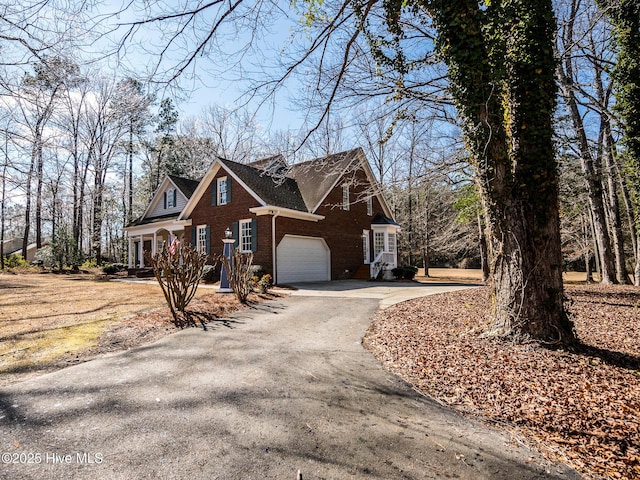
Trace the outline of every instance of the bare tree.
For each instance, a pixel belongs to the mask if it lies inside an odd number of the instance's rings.
[[[97,82],[93,100],[85,104],[84,116],[85,146],[91,164],[93,177],[92,208],[91,255],[99,265],[102,261],[102,249],[103,203],[106,179],[116,157],[123,152],[120,148],[122,137],[126,132],[125,123],[122,112],[112,108],[117,89],[117,83],[112,78],[100,78]]]
[[[560,82],[562,95],[569,112],[576,138],[579,155],[581,159],[584,178],[587,186],[588,199],[594,221],[594,226],[600,259],[602,283],[617,283],[615,264],[605,213],[602,179],[601,166],[595,159],[590,146],[585,127],[576,96],[576,89],[577,79],[581,72],[575,68],[575,60],[572,51],[576,43],[575,37],[576,21],[581,4],[581,0],[572,0],[566,21],[561,31],[558,42],[561,59],[558,63],[557,71]]]

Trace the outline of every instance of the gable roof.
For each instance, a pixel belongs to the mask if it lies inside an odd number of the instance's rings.
[[[152,211],[152,207],[156,201],[156,198],[160,192],[164,191],[168,183],[170,183],[182,193],[187,198],[187,203],[194,193],[200,182],[199,181],[173,175],[167,175],[160,184],[154,193],[150,202],[142,215],[128,224],[126,227],[146,224],[165,219],[179,216],[181,212],[176,212],[164,215],[148,217],[148,216]]]
[[[187,199],[190,199],[193,194],[198,186],[200,182],[199,180],[194,180],[182,177],[172,175],[168,175],[168,176],[177,188],[184,194]]]
[[[291,212],[299,212],[303,215],[316,217],[315,213],[327,196],[347,173],[354,172],[359,168],[363,169],[370,183],[374,187],[373,194],[377,197],[385,216],[391,217],[390,210],[382,194],[362,148],[357,148],[289,166],[280,154],[247,164],[240,163],[217,157],[189,199],[179,218],[184,219],[189,218],[195,207],[221,168],[244,187],[250,195],[260,204],[259,210],[269,206],[286,209]]]
[[[287,175],[296,180],[307,208],[311,212],[315,211],[340,179],[345,173],[349,167],[356,158],[361,149],[355,149],[319,158],[309,161],[296,164],[291,167]]]
[[[308,211],[296,181],[292,178],[279,176],[273,176],[266,172],[249,164],[242,164],[228,160],[222,159],[218,159],[221,165],[228,171],[235,173],[240,180],[268,205],[302,211]]]
[[[253,167],[264,171],[271,172],[281,168],[286,168],[288,165],[283,155],[281,154],[277,154],[271,156],[248,163],[246,164]]]

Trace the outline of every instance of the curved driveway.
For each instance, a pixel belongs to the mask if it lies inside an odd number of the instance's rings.
[[[149,345],[92,361],[5,388],[0,393],[0,423],[2,460],[18,463],[0,464],[0,478],[165,479],[297,479],[345,479],[424,479],[441,478],[490,479],[579,478],[563,466],[548,465],[540,456],[485,425],[465,419],[416,392],[383,368],[361,345],[362,337],[376,309],[391,298],[427,294],[439,288],[429,286],[384,292],[356,282],[336,282],[323,285],[306,285],[292,296],[234,314],[227,324],[213,325],[205,332],[200,329],[185,330]]]

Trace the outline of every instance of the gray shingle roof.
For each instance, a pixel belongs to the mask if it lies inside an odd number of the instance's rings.
[[[393,220],[380,213],[377,213],[370,223],[373,225],[390,225],[399,226],[399,224]]]
[[[277,206],[302,211],[308,211],[297,184],[295,180],[289,177],[277,176],[271,176],[265,171],[246,164],[242,164],[224,159],[219,159],[220,163],[227,169],[234,173],[254,192],[269,205]]]
[[[187,178],[175,176],[173,175],[168,175],[168,176],[182,193],[185,195],[187,199],[190,199],[193,194],[198,186],[200,182],[196,180],[192,180]]]
[[[264,168],[274,160],[285,160],[278,156],[271,157],[249,164],[242,164],[224,159],[219,159],[222,165],[234,173],[261,198],[268,204],[312,213],[334,185],[344,174],[354,161],[362,149],[358,148],[296,164],[279,174],[272,176]]]
[[[296,164],[291,167],[287,175],[296,180],[308,211],[313,211],[329,192],[329,191],[350,166],[362,149],[358,148],[347,151]]]

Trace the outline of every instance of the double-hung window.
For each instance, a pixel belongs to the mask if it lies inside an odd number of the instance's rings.
[[[197,243],[197,252],[207,253],[207,225],[198,225],[197,228],[197,235],[196,239]]]
[[[241,220],[239,223],[239,231],[240,235],[239,244],[241,252],[246,253],[252,251],[252,244],[253,236],[256,233],[252,231],[252,220],[250,219],[248,220]]]
[[[217,179],[217,205],[226,205],[228,202],[228,177],[222,177]]]
[[[169,189],[167,192],[167,208],[171,208],[175,207],[176,199],[176,190],[174,189]]]
[[[372,196],[368,196],[366,202],[367,214],[368,216],[372,216],[373,214],[373,198]]]

